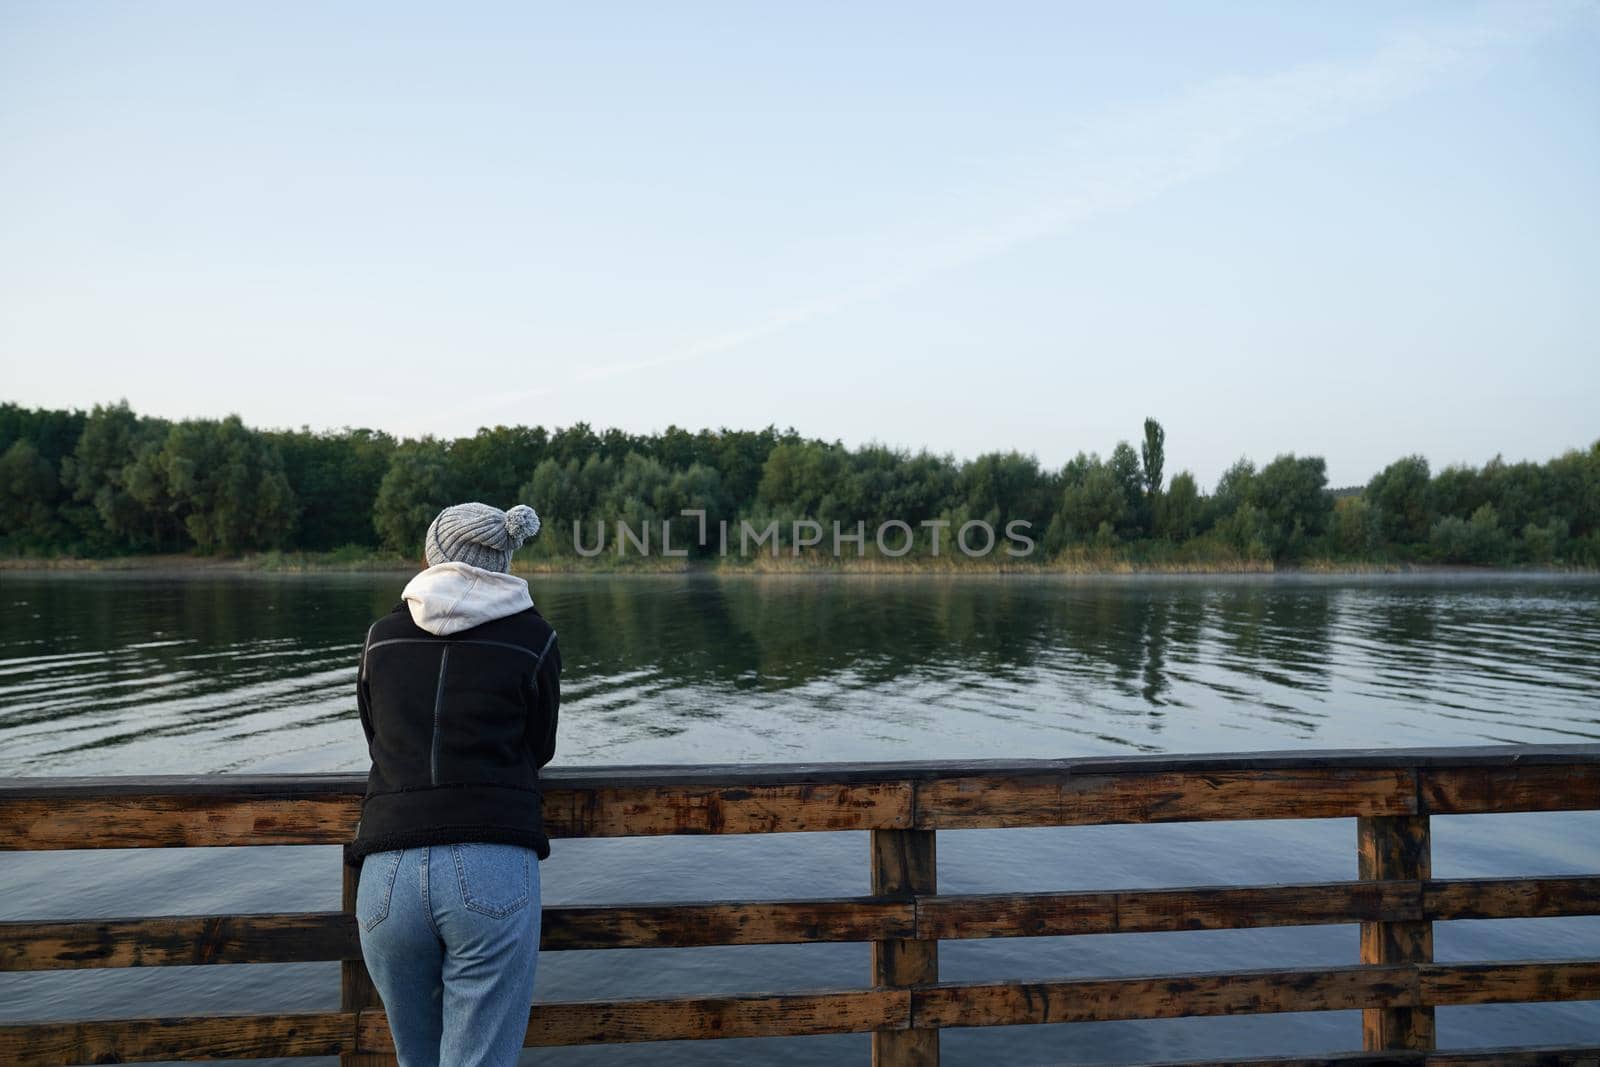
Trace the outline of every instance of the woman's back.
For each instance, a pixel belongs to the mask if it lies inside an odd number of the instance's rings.
[[[548,856],[548,840],[543,832],[537,770],[553,757],[558,716],[560,658],[554,630],[531,603],[522,580],[480,571],[462,564],[448,563],[425,571],[407,589],[405,600],[369,630],[361,661],[358,690],[372,761],[367,797],[355,844],[355,853],[470,840],[522,844]],[[522,588],[522,601],[475,592],[500,578]],[[444,633],[432,632],[417,623],[418,618]]]

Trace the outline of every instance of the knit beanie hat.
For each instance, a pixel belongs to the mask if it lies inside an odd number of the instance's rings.
[[[447,562],[458,562],[490,571],[509,572],[512,552],[538,533],[541,523],[534,509],[526,505],[515,505],[507,512],[482,503],[473,502],[447,507],[442,510],[429,526],[425,540],[425,557],[431,567]]]

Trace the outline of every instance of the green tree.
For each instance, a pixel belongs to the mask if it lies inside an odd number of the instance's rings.
[[[772,450],[783,441],[798,441],[798,435],[791,429],[782,434],[771,426],[759,431],[704,430],[696,437],[695,460],[717,470],[725,493],[734,501],[747,504],[755,498],[765,463]]]
[[[400,553],[422,555],[427,527],[444,507],[456,502],[445,444],[429,437],[404,443],[394,451],[387,471],[380,484],[374,507],[373,524],[384,546]]]
[[[1330,535],[1336,551],[1345,556],[1355,558],[1366,556],[1382,546],[1382,538],[1375,510],[1363,496],[1355,496],[1336,499],[1330,523]]]
[[[1217,522],[1215,530],[1219,538],[1245,559],[1264,562],[1273,558],[1275,554],[1276,527],[1270,522],[1264,512],[1254,504],[1246,501]]]
[[[936,518],[956,505],[962,496],[962,476],[952,459],[921,452],[914,455],[877,444],[859,449],[852,457],[848,488],[844,495],[849,521],[862,520],[872,531],[885,521],[900,520],[917,529],[922,521]],[[1013,479],[995,463],[969,482],[967,488],[985,497],[985,507],[1027,507],[1028,477],[1007,485]]]
[[[1259,513],[1258,535],[1276,560],[1301,554],[1310,539],[1320,536],[1325,531],[1333,509],[1333,501],[1326,488],[1326,465],[1323,457],[1297,457],[1291,453],[1276,458],[1251,478],[1246,493],[1247,500]]]
[[[10,544],[18,546],[48,547],[56,536],[56,515],[57,475],[52,465],[31,442],[18,439],[0,457],[0,537]]]
[[[617,478],[617,463],[591,454],[586,460],[570,458],[563,463],[549,458],[540,463],[516,495],[518,501],[532,505],[540,514],[546,529],[533,544],[532,555],[541,557],[570,556],[575,552],[575,523],[582,527],[582,545],[592,549],[604,538],[607,544],[614,535],[615,517],[601,513],[601,505]],[[595,530],[595,522],[611,526],[598,535]]]
[[[1107,465],[1121,489],[1125,504],[1122,522],[1115,528],[1119,535],[1130,538],[1139,536],[1150,530],[1150,510],[1145,491],[1146,478],[1138,454],[1125,440],[1116,445],[1107,461]]]
[[[842,521],[851,518],[844,513],[842,494],[850,470],[847,452],[841,445],[810,441],[806,442],[786,442],[775,447],[767,458],[757,492],[757,503],[769,509],[813,518],[825,522],[836,518]]]
[[[1547,464],[1546,490],[1554,507],[1551,518],[1564,520],[1570,537],[1584,538],[1600,531],[1600,441],[1596,441],[1587,451],[1569,450]]]
[[[718,473],[703,463],[692,463],[686,470],[674,471],[655,458],[630,452],[618,469],[617,476],[602,501],[601,514],[613,524],[607,535],[616,535],[615,522],[623,522],[635,537],[648,543],[651,554],[667,550],[703,555],[716,551],[718,522],[730,516],[731,508],[721,488]],[[706,512],[704,518],[682,514],[685,510]],[[663,526],[671,530],[667,541],[662,539]],[[703,520],[706,542],[700,543]],[[625,552],[638,551],[630,543]]]
[[[173,425],[160,451],[149,458],[159,478],[163,478],[173,511],[196,546],[203,551],[231,553],[250,548],[282,548],[292,543],[298,508],[276,449],[261,435],[245,427],[236,415],[220,420],[187,420]]]
[[[548,550],[541,554],[552,554],[554,550],[571,544],[571,527],[574,522],[581,523],[592,509],[593,501],[585,499],[579,487],[580,462],[574,458],[563,464],[554,459],[546,459],[537,466],[529,480],[516,495],[519,502],[528,503],[539,512],[544,529],[535,545]]]
[[[1542,526],[1530,523],[1525,526],[1522,532],[1522,538],[1525,554],[1530,562],[1543,565],[1555,562],[1563,553],[1569,538],[1569,528],[1565,520],[1557,518]]]
[[[1061,500],[1047,530],[1045,542],[1047,550],[1056,551],[1072,543],[1103,542],[1121,526],[1125,526],[1129,509],[1127,487],[1123,478],[1097,455],[1080,453],[1063,468]]]
[[[163,453],[166,440],[171,431],[170,425],[159,439],[140,444],[129,462],[122,467],[121,479],[129,497],[150,521],[149,545],[156,551],[168,551],[191,546],[171,493]]]
[[[1174,476],[1165,492],[1156,497],[1154,504],[1156,522],[1155,531],[1158,536],[1177,542],[1188,540],[1198,532],[1204,517],[1204,505],[1194,475],[1185,469]]]
[[[20,512],[0,522],[0,529],[11,527],[14,532],[5,540],[41,548],[61,548],[74,526],[69,521],[70,488],[61,484],[61,465],[69,457],[86,419],[82,410],[30,409],[11,403],[0,404],[0,455],[21,444],[28,446],[13,456],[8,475],[13,479],[11,505]]]
[[[1443,561],[1451,563],[1488,564],[1500,560],[1506,552],[1506,537],[1500,525],[1498,514],[1492,504],[1485,504],[1476,509],[1469,521],[1453,515],[1437,519],[1430,531],[1430,540],[1435,550]]]
[[[956,480],[954,506],[964,510],[968,519],[985,521],[998,532],[1013,519],[1043,524],[1059,487],[1041,470],[1036,457],[1012,451],[982,454],[962,466]]]
[[[1508,528],[1518,529],[1530,522],[1543,522],[1558,513],[1559,507],[1552,495],[1544,466],[1527,462],[1507,464],[1498,455],[1484,466],[1481,476],[1485,489],[1485,497]]]
[[[1479,471],[1473,467],[1457,465],[1445,468],[1432,477],[1429,488],[1431,513],[1438,516],[1455,515],[1466,519],[1479,507],[1488,502],[1488,488]]]
[[[1365,498],[1377,511],[1379,524],[1385,540],[1399,544],[1416,544],[1428,540],[1434,518],[1430,498],[1430,473],[1428,461],[1423,456],[1413,455],[1396,461],[1374,476],[1365,490]]]
[[[1247,459],[1241,458],[1228,468],[1219,479],[1216,489],[1207,502],[1207,516],[1205,525],[1210,526],[1218,525],[1247,503],[1256,471],[1254,464]]]
[[[497,426],[493,428],[481,428],[471,437],[457,438],[448,445],[452,483],[463,499],[484,502],[503,509],[518,503],[513,497],[550,450],[548,436],[543,427]]]
[[[1144,423],[1144,435],[1140,453],[1147,492],[1152,499],[1161,493],[1163,485],[1164,451],[1165,433],[1161,424],[1152,418],[1145,418]]]
[[[80,508],[73,516],[92,550],[133,550],[160,551],[181,545],[184,533],[174,513],[157,457],[172,427],[168,421],[137,416],[124,400],[114,405],[96,405],[85,422],[72,454],[62,462],[62,481]]]
[[[546,456],[563,463],[574,458],[581,464],[590,457],[602,454],[602,440],[587,423],[579,422],[570,427],[559,429],[550,436]],[[625,451],[614,457],[620,460]]]
[[[17,441],[22,440],[31,444],[39,455],[58,469],[61,461],[73,451],[86,419],[85,413],[80,410],[41,409],[28,409],[14,403],[0,404],[0,451],[4,451]]]
[[[384,432],[352,428],[323,434],[304,429],[266,435],[282,456],[285,475],[292,486],[300,508],[297,547],[325,551],[349,545],[376,546],[379,542],[373,520],[378,493],[396,447],[394,439]]]

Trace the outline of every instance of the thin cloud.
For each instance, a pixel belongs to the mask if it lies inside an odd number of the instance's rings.
[[[993,257],[1030,242],[1057,235],[1088,220],[1147,202],[1177,187],[1222,172],[1286,142],[1344,124],[1422,92],[1451,75],[1464,74],[1600,8],[1593,1],[1571,2],[1496,4],[1475,10],[1470,17],[1396,34],[1374,53],[1357,62],[1312,64],[1266,75],[1221,79],[1157,103],[1124,109],[1081,124],[1048,159],[1035,159],[1012,170],[1027,176],[1008,190],[987,189],[964,198],[977,205],[1033,199],[1029,210],[962,228],[900,252],[886,254],[869,279],[773,311],[744,326],[712,334],[673,353],[581,369],[572,380],[587,382],[724,354],[869,301],[910,289],[939,274]]]

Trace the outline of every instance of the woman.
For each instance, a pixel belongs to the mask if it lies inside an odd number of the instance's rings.
[[[560,660],[555,632],[534,607],[525,581],[508,574],[513,551],[540,529],[538,515],[524,504],[504,512],[481,503],[444,508],[426,531],[426,567],[405,586],[402,602],[369,629],[360,662],[357,695],[372,766],[350,860],[362,863],[356,906],[363,955],[386,1011],[401,1067],[506,1067],[516,1062],[528,1022],[540,926],[539,861],[548,855],[538,770],[553,757],[558,716]]]

